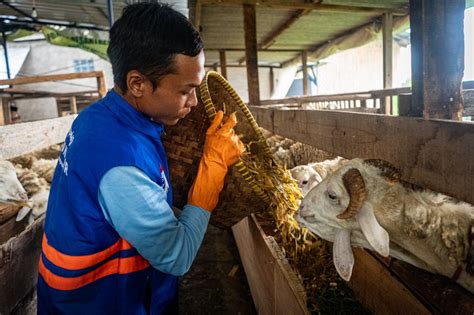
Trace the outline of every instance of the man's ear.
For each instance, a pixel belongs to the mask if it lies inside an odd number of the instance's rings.
[[[146,81],[146,77],[138,71],[136,70],[132,70],[127,73],[127,77],[126,81],[127,85],[127,90],[136,98],[141,98],[143,95]]]

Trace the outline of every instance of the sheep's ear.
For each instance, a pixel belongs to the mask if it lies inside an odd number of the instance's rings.
[[[374,212],[373,207],[365,202],[359,211],[356,216],[363,233],[369,243],[373,248],[376,252],[385,257],[389,257],[389,236],[385,229],[380,225],[376,219]]]
[[[345,229],[340,229],[336,231],[334,240],[333,249],[333,259],[336,269],[338,273],[344,280],[349,281],[351,277],[352,271],[354,264],[354,258],[353,254],[350,240],[351,236],[351,230]]]
[[[18,213],[16,219],[17,223],[18,222],[24,219],[24,218],[31,210],[31,208],[27,207],[22,207]]]

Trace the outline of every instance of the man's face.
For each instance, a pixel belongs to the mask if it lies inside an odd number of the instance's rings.
[[[148,79],[144,85],[142,97],[137,102],[138,109],[145,114],[152,118],[156,122],[166,125],[174,125],[181,119],[190,113],[192,107],[197,106],[197,102],[196,90],[205,74],[204,65],[204,54],[202,50],[197,56],[192,57],[180,54],[176,55],[174,59],[174,65],[176,70],[176,74],[169,74],[162,77],[158,85],[154,91],[151,83]]]

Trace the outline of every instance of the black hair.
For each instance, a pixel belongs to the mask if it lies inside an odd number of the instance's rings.
[[[130,4],[125,7],[120,18],[115,22],[110,30],[110,43],[107,51],[112,67],[114,78],[114,83],[118,85],[124,94],[127,90],[126,78],[129,71],[136,70],[147,77],[153,85],[154,90],[158,85],[160,80],[164,75],[175,73],[174,58],[177,54],[181,54],[193,57],[199,54],[203,47],[199,33],[184,15],[172,9],[169,5],[156,2]]]

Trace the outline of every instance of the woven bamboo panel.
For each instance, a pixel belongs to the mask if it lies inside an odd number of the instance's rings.
[[[181,120],[174,126],[167,127],[166,133],[163,137],[163,141],[169,160],[170,178],[173,189],[174,206],[181,208],[187,203],[187,195],[196,175],[204,144],[206,130],[210,124],[204,106],[200,101],[187,117]],[[230,227],[251,213],[265,209],[267,205],[253,190],[235,167],[231,167],[226,177],[224,188],[220,195],[218,204],[211,217],[211,223],[220,227]],[[238,124],[235,129],[237,134],[242,135],[242,141],[247,144],[249,141],[258,142],[258,137],[240,109],[228,92],[224,90],[220,84],[210,77],[208,82],[213,102],[218,110],[223,109],[225,103],[225,113],[237,112]],[[259,146],[251,146],[257,153]]]

